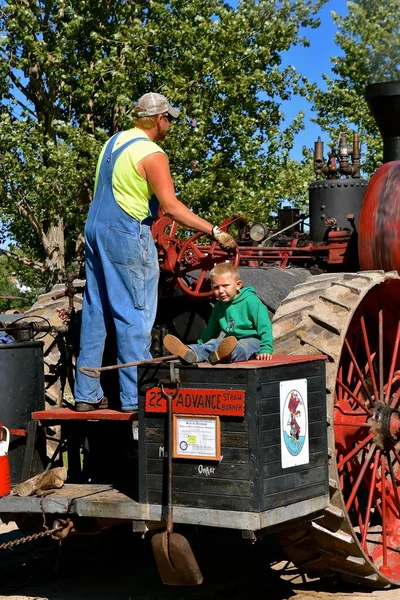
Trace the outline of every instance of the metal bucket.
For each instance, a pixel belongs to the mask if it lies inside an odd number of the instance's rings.
[[[0,497],[5,496],[9,494],[11,490],[10,471],[9,459],[8,454],[10,437],[9,430],[0,424]]]
[[[6,424],[9,429],[15,429],[26,430],[33,411],[45,409],[44,374],[43,343],[39,341],[0,345],[0,422]],[[20,436],[10,435],[9,457],[12,485],[20,483],[26,440],[26,436]],[[33,458],[31,475],[33,475],[44,470],[38,446]]]

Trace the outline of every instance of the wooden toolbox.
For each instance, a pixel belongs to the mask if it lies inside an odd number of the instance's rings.
[[[167,441],[166,437],[167,401],[165,393],[176,394],[172,401],[174,422],[173,451],[173,502],[175,506],[232,511],[266,513],[266,525],[309,515],[328,504],[328,473],[325,362],[322,356],[275,356],[272,361],[259,361],[213,366],[206,364],[183,366],[177,361],[173,370],[179,381],[178,390],[168,382],[172,368],[167,366],[139,371],[140,400],[139,421],[139,503],[165,504]]]

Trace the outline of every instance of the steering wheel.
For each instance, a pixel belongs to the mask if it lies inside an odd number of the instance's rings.
[[[240,260],[239,248],[237,246],[233,254],[225,252],[218,243],[214,239],[209,246],[201,246],[196,243],[199,238],[204,237],[204,233],[198,232],[187,240],[182,247],[178,255],[176,264],[177,270],[177,282],[179,286],[186,294],[199,298],[208,298],[213,296],[213,294],[207,274],[215,265],[224,262],[230,262],[236,267],[238,267]],[[227,219],[221,224],[220,228],[226,230],[232,219]]]

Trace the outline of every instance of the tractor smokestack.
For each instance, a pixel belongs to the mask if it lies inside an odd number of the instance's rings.
[[[391,81],[371,84],[366,87],[366,98],[371,114],[375,120],[383,139],[383,163],[391,161],[400,160],[400,81]]]

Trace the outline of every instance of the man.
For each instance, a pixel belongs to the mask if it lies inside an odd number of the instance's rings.
[[[152,358],[150,352],[151,332],[156,314],[159,272],[157,251],[151,233],[151,225],[159,206],[170,217],[185,227],[211,235],[226,249],[233,249],[236,245],[234,239],[194,213],[176,198],[167,156],[155,142],[163,140],[168,132],[171,121],[179,116],[179,110],[171,106],[164,96],[153,92],[142,95],[135,107],[136,122],[133,129],[115,134],[105,145],[99,157],[96,173],[95,192],[85,227],[85,259],[86,283],[83,300],[80,351],[77,364],[75,388],[75,409],[80,412],[108,407],[99,379],[90,378],[79,371],[81,366],[101,367],[108,324],[114,322],[117,341],[117,358],[119,364]],[[137,371],[135,367],[119,369],[121,411],[132,412],[137,411]]]

